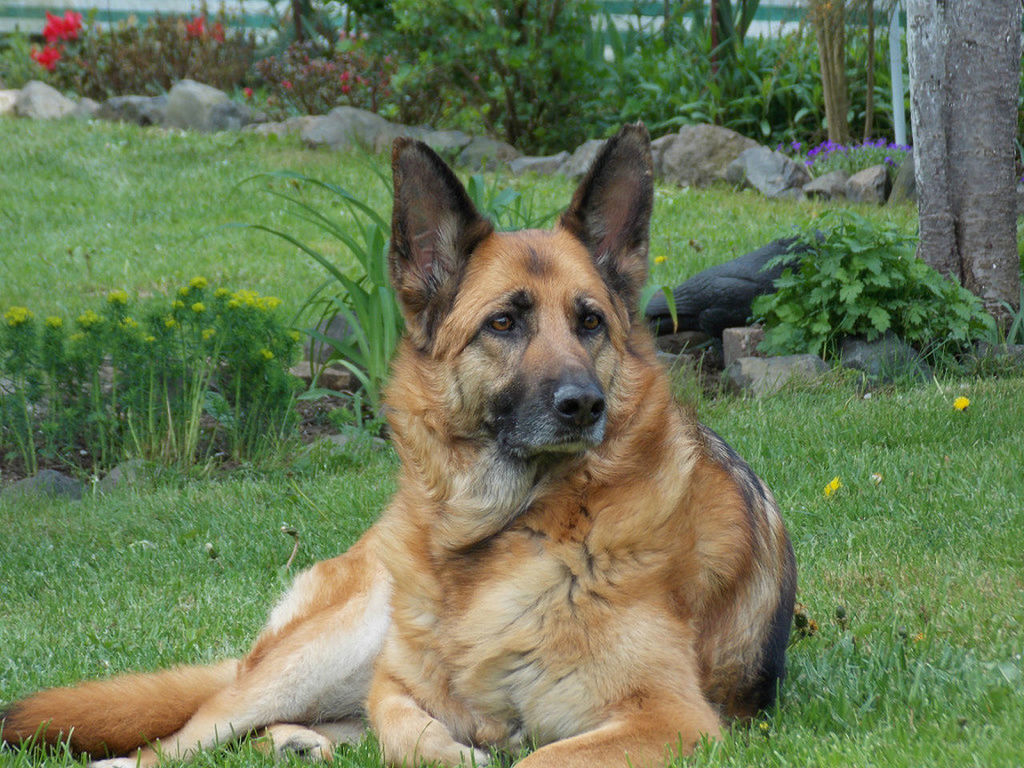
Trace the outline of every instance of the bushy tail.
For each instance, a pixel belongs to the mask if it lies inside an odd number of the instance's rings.
[[[72,687],[44,690],[12,704],[0,713],[0,737],[9,744],[20,744],[38,736],[38,741],[52,745],[67,738],[73,751],[94,754],[123,755],[145,744],[177,732],[206,700],[235,679],[238,661],[230,660],[204,667],[181,667],[149,674],[127,674],[104,680],[88,681]]]

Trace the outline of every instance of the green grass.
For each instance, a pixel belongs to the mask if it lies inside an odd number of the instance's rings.
[[[793,643],[782,705],[762,723],[738,729],[682,763],[689,766],[1017,766],[1024,737],[1023,626],[1024,622],[1024,379],[1009,378],[892,388],[865,398],[840,379],[813,389],[794,387],[760,400],[697,397],[702,419],[729,440],[774,489],[788,522],[800,565],[800,599],[820,630]],[[285,522],[300,530],[301,547],[292,571],[345,549],[369,525],[392,492],[396,458],[387,450],[331,459],[318,455],[294,463],[288,472],[237,473],[216,481],[190,481],[178,475],[77,503],[0,497],[0,703],[48,686],[119,672],[198,662],[243,653],[291,575],[283,570],[293,543],[279,528]],[[0,121],[5,143],[0,189],[0,310],[13,303],[72,316],[110,288],[161,294],[196,274],[279,296],[296,308],[321,275],[284,244],[251,232],[220,229],[228,221],[293,222],[266,195],[233,191],[237,182],[256,172],[288,168],[322,176],[388,205],[384,191],[356,157],[306,151],[293,141],[270,143],[251,137],[183,137],[118,126]],[[668,257],[654,268],[655,281],[670,283],[812,221],[820,204],[764,201],[752,193],[658,190],[652,253]],[[572,188],[565,180],[514,181],[542,207],[563,206]],[[203,756],[195,764],[222,768],[270,764],[245,745]],[[375,768],[380,763],[369,740],[356,749],[338,750],[337,765]],[[913,210],[864,211],[912,229]],[[0,766],[34,766],[26,753],[0,753]],[[837,475],[843,486],[827,500],[822,488]],[[973,401],[965,414],[951,408],[960,393]],[[70,759],[54,754],[42,765],[67,766]],[[841,604],[848,616],[845,629],[834,616]]]

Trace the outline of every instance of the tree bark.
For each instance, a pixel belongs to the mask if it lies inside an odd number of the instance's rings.
[[[867,22],[867,52],[866,75],[865,109],[863,141],[866,142],[871,138],[873,127],[875,72],[875,17],[874,0],[867,0],[866,6]]]
[[[849,103],[845,64],[845,0],[808,0],[809,16],[814,27],[818,46],[820,70],[825,104],[825,115],[829,141],[844,145],[849,139],[850,133],[847,113]]]
[[[912,121],[920,222],[919,257],[979,296],[987,310],[1003,323],[1009,318],[1002,302],[1017,308],[1020,296],[1020,262],[1017,250],[1015,154],[1016,109],[1021,49],[1021,8],[1018,0],[907,0],[907,9]]]

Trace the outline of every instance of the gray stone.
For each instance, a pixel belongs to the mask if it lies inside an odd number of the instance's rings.
[[[80,120],[87,120],[94,119],[100,107],[99,103],[89,97],[84,97],[79,100],[74,109],[70,114],[71,117]]]
[[[679,355],[664,351],[658,349],[655,354],[658,361],[668,370],[672,370],[681,363]]]
[[[745,151],[758,147],[756,142],[729,129],[714,125],[702,124],[701,125],[683,126],[673,140],[658,139],[665,144],[660,149],[661,178],[665,181],[680,186],[703,187],[726,179],[727,167]]]
[[[509,163],[509,167],[514,176],[519,176],[529,173],[541,175],[550,175],[558,172],[563,163],[569,158],[569,152],[563,151],[555,155],[545,156],[521,156],[514,159]]]
[[[104,493],[109,493],[118,488],[135,483],[150,476],[152,468],[149,463],[141,459],[129,459],[121,462],[108,472],[98,483],[99,490]]]
[[[165,112],[167,125],[171,127],[206,132],[213,132],[229,130],[238,130],[252,121],[252,113],[247,106],[231,101],[227,94],[211,86],[186,79],[175,83],[168,94]]]
[[[559,168],[557,172],[570,178],[579,178],[586,174],[604,145],[606,140],[591,139],[578,146]]]
[[[34,476],[23,479],[14,483],[3,492],[7,496],[46,496],[66,498],[77,500],[81,499],[83,494],[83,486],[81,482],[55,470],[45,469],[38,471]]]
[[[5,90],[0,90],[0,116],[14,114],[17,100],[19,94],[18,90],[7,89]]]
[[[911,346],[890,331],[881,337],[869,342],[861,338],[851,337],[843,340],[840,346],[840,362],[843,367],[862,372],[871,383],[886,384],[902,379],[912,379],[920,381],[930,381],[933,377],[931,369]]]
[[[338,391],[352,391],[357,388],[358,384],[350,370],[341,365],[330,365],[323,367],[314,367],[309,361],[301,361],[290,369],[290,373],[303,381],[308,386],[313,385],[313,376],[317,375],[316,387]]]
[[[656,336],[655,341],[658,350],[671,354],[677,354],[681,352],[707,343],[712,338],[702,331],[679,331],[679,332]]]
[[[729,182],[738,186],[752,186],[769,198],[794,195],[789,190],[799,190],[810,181],[810,175],[804,163],[795,161],[781,153],[762,146],[757,146],[743,151],[726,169],[726,177]]]
[[[851,202],[867,203],[879,205],[885,203],[889,190],[889,182],[888,169],[883,163],[862,170],[852,175],[847,182],[846,189],[846,196]]]
[[[353,336],[350,324],[343,314],[338,313],[319,322],[314,332],[326,338],[326,340],[320,339],[308,334],[304,342],[304,355],[305,359],[321,364],[327,362],[335,353],[335,348],[331,341],[343,342]]]
[[[426,132],[422,129],[412,129],[406,126],[391,123],[375,113],[348,106],[335,107],[328,115],[313,118],[301,131],[302,140],[312,148],[325,147],[335,150],[346,150],[354,147],[379,152],[388,148],[396,137],[408,135],[418,137]]]
[[[75,108],[75,103],[50,86],[40,81],[30,81],[19,91],[15,106],[15,112],[18,116],[35,119],[59,119],[69,116]]]
[[[723,375],[728,384],[737,391],[760,396],[776,392],[791,381],[814,381],[820,379],[829,369],[828,365],[816,355],[801,354],[768,358],[752,357],[739,358],[726,368]]]
[[[317,117],[308,115],[293,117],[281,122],[254,122],[247,125],[243,128],[243,132],[252,132],[264,136],[273,135],[279,137],[302,132]]]
[[[166,95],[151,97],[132,95],[111,98],[101,104],[94,117],[107,121],[132,123],[141,126],[162,125],[166,122],[166,111],[168,100]]]
[[[211,132],[230,131],[237,131],[254,121],[252,112],[249,107],[244,104],[230,100],[215,103],[210,110],[207,130]]]
[[[845,197],[846,185],[850,175],[845,171],[840,169],[825,174],[812,180],[803,186],[802,191],[808,197],[828,200]]]
[[[678,139],[678,134],[673,133],[665,135],[651,141],[652,168],[655,178],[661,179],[664,176],[663,167],[664,154],[668,147]]]
[[[446,159],[454,159],[467,146],[474,140],[470,135],[457,130],[432,131],[426,131],[422,136],[422,140],[436,152]]]
[[[723,357],[726,368],[732,363],[740,358],[747,357],[759,357],[757,350],[759,344],[763,341],[765,333],[763,326],[750,326],[724,329],[722,333]]]
[[[908,153],[899,168],[892,182],[892,186],[887,203],[894,204],[916,201],[917,197],[916,192],[915,164],[913,153]]]
[[[507,167],[511,161],[521,154],[512,146],[502,141],[488,137],[474,137],[469,144],[464,147],[458,156],[457,163],[472,170],[495,170],[500,167]]]
[[[1024,366],[1024,344],[992,344],[988,342],[979,341],[974,345],[973,356],[977,361],[1006,362],[1016,366]]]

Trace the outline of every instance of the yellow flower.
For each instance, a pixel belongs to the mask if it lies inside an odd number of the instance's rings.
[[[953,403],[954,409],[958,411],[964,411],[970,406],[970,401],[967,397],[961,396],[955,399]]]
[[[130,317],[124,317],[120,322],[121,327],[125,329],[132,329],[138,327],[138,323],[134,319]]]
[[[184,309],[185,305],[183,301],[179,300],[175,300],[172,304],[172,309],[179,310]]]
[[[842,485],[838,476],[836,476],[824,487],[824,496],[827,498],[831,497]]]
[[[205,342],[209,340],[216,334],[216,330],[212,328],[207,328],[202,331],[202,338]]]
[[[201,276],[193,277],[189,284],[191,288],[200,289],[207,287],[208,282],[206,278]]]
[[[654,262],[655,264],[659,264],[663,263],[667,261],[667,257],[662,255],[654,258]]]
[[[4,315],[4,319],[10,327],[17,327],[29,321],[35,315],[28,309],[21,306],[11,306]]]
[[[63,322],[61,317],[56,316],[49,316],[44,320],[46,327],[54,329],[59,329],[63,326]]]
[[[205,305],[201,302],[195,302],[191,307],[192,311],[197,314],[200,314],[205,311]]]
[[[156,341],[156,337],[152,335],[146,335],[143,339],[144,342],[148,343],[152,343]]]
[[[274,354],[270,350],[266,348],[262,348],[259,353],[265,361],[269,361],[274,358]]]
[[[125,306],[128,301],[128,295],[126,291],[122,290],[112,290],[107,295],[107,300],[109,304]]]
[[[84,330],[88,330],[94,326],[102,323],[102,318],[97,313],[90,309],[79,316],[76,321],[80,328]]]
[[[165,318],[164,323],[165,327],[169,328],[173,328],[177,325],[177,321],[172,317],[169,316]]]
[[[288,332],[288,336],[295,342],[299,342],[301,338],[301,334],[296,330],[292,330]]]
[[[216,290],[214,294],[215,298],[223,298],[229,295],[230,292],[225,288],[221,287]]]
[[[69,337],[69,342],[76,343],[81,341],[85,338],[85,334],[80,332],[76,332]]]
[[[229,306],[234,307],[242,306],[255,307],[259,299],[259,294],[255,291],[244,289],[232,293],[232,302],[229,302]]]
[[[178,295],[184,298],[188,296],[190,292],[189,286],[181,286],[178,291]]]
[[[272,296],[268,296],[259,299],[257,303],[259,308],[263,310],[274,310],[281,304],[281,300],[279,298]]]

